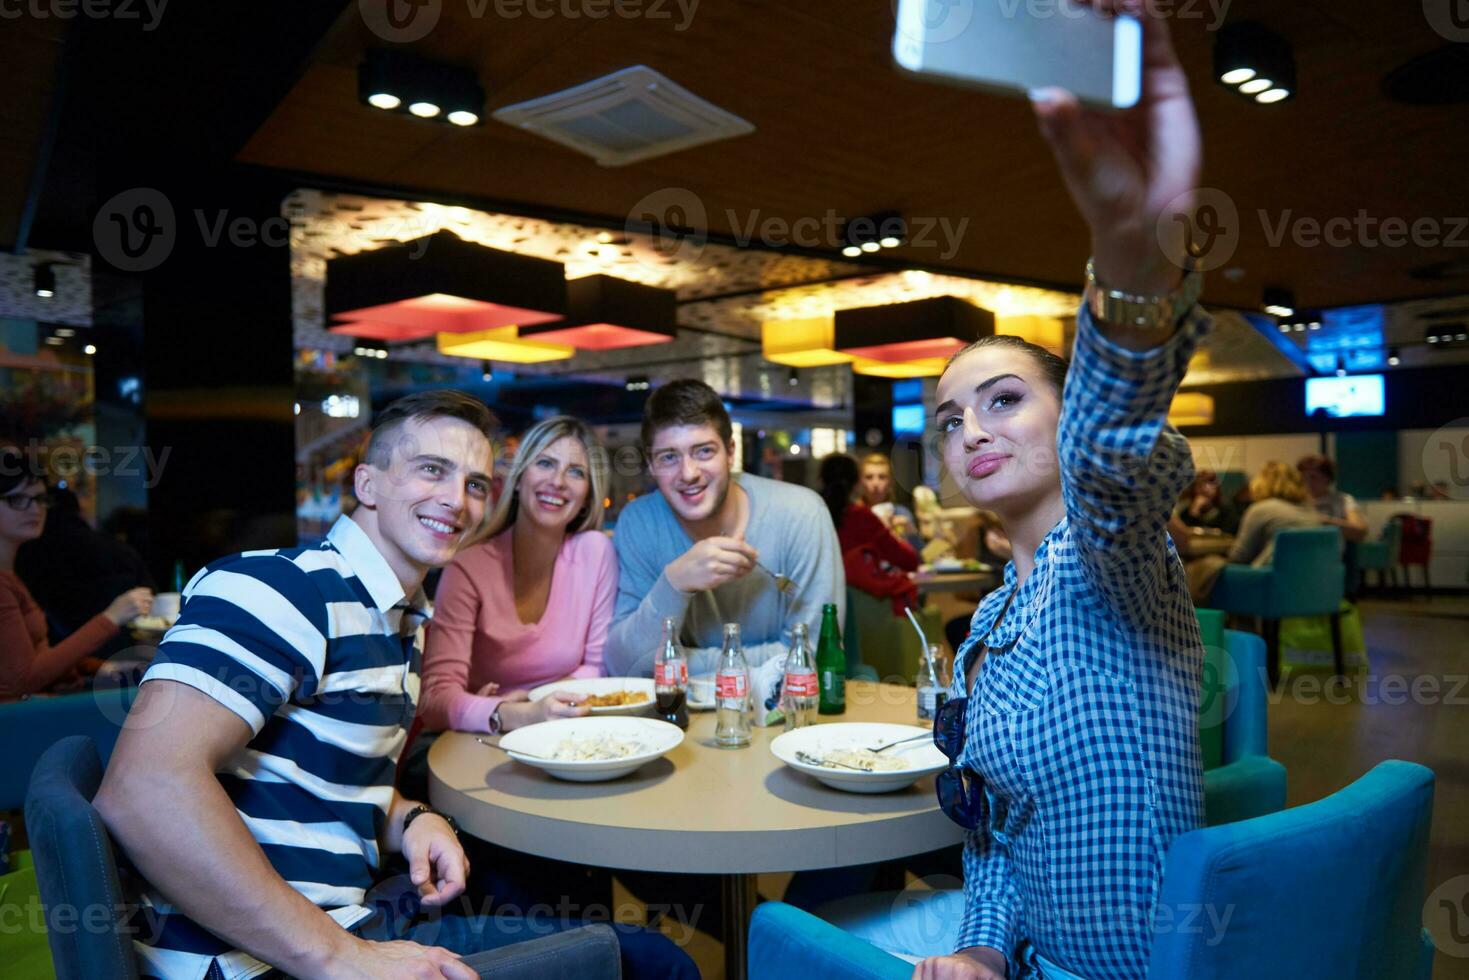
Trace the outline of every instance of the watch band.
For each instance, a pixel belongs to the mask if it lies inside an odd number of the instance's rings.
[[[1091,314],[1097,321],[1128,328],[1150,330],[1175,327],[1195,305],[1202,290],[1202,275],[1196,268],[1187,270],[1184,278],[1177,289],[1170,293],[1159,296],[1140,295],[1110,288],[1096,280],[1094,259],[1087,263],[1085,301]]]
[[[488,734],[493,736],[503,734],[504,730],[500,712],[502,706],[497,704],[490,716],[487,724]]]
[[[449,815],[433,809],[427,805],[419,804],[414,807],[404,816],[402,830],[405,834],[411,823],[421,815],[428,813],[438,816],[446,822],[457,837],[459,836],[459,827],[456,820]]]

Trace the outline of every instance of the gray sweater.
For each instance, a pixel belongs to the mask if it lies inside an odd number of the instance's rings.
[[[695,544],[657,490],[630,503],[620,515],[613,537],[620,568],[618,596],[605,652],[608,673],[615,676],[650,675],[661,634],[662,618],[672,616],[680,628],[681,641],[688,651],[690,675],[715,671],[722,644],[722,627],[727,621],[740,623],[744,653],[753,668],[787,651],[792,629],[797,622],[807,623],[814,650],[824,602],[837,604],[839,624],[845,613],[845,580],[839,542],[822,498],[807,488],[746,474],[732,475],[749,497],[750,511],[745,540],[759,552],[759,561],[772,572],[788,575],[796,584],[795,596],[780,595],[771,576],[759,569],[710,591],[682,593],[670,584],[663,569]]]
[[[1277,498],[1270,498],[1252,504],[1244,513],[1235,544],[1227,560],[1234,563],[1249,563],[1256,567],[1272,564],[1275,535],[1281,530],[1316,527],[1322,523],[1320,515],[1306,506]]]

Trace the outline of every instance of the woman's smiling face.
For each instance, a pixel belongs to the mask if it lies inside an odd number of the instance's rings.
[[[1005,514],[1025,509],[1059,488],[1056,449],[1061,396],[1033,356],[1015,348],[997,345],[975,348],[953,362],[940,379],[937,390],[938,407],[934,419],[939,436],[941,454],[949,474],[971,505]]]

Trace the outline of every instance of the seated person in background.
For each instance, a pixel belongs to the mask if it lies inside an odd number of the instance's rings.
[[[1284,463],[1272,461],[1265,464],[1248,485],[1253,502],[1244,514],[1235,544],[1228,557],[1229,563],[1247,563],[1258,567],[1272,563],[1275,533],[1286,528],[1318,527],[1323,523],[1322,519],[1307,503],[1307,492],[1299,471]]]
[[[496,734],[551,718],[587,714],[573,695],[560,691],[532,704],[527,690],[559,679],[604,676],[603,653],[617,592],[617,560],[611,541],[601,531],[606,483],[604,454],[586,423],[566,415],[539,422],[521,436],[519,448],[481,542],[462,551],[446,569],[436,592],[434,620],[425,640],[423,714],[428,731],[451,729]],[[492,683],[502,694],[486,693]]]
[[[917,604],[917,587],[908,572],[917,571],[920,556],[909,544],[895,536],[860,498],[867,495],[858,489],[859,469],[855,461],[845,454],[832,454],[822,460],[819,472],[821,492],[838,535],[847,585],[877,597],[891,599],[894,615],[901,616],[904,609]],[[866,484],[865,472],[861,483]]]
[[[420,691],[417,634],[429,612],[421,584],[428,568],[449,563],[462,543],[480,529],[489,490],[493,416],[482,403],[457,391],[431,391],[402,398],[381,412],[353,480],[359,505],[316,547],[245,553],[213,562],[189,582],[179,622],[164,638],[118,741],[95,803],[143,895],[134,947],[143,974],[162,978],[249,977],[275,970],[299,978],[340,977],[474,979],[473,954],[580,924],[552,919],[487,918],[448,904],[462,895],[468,865],[450,821],[393,790],[393,776]],[[625,963],[650,954],[649,975],[693,974],[686,957],[663,938],[616,925]],[[410,872],[388,901],[377,902],[369,892],[391,854],[402,854]]]
[[[657,490],[629,503],[620,515],[614,537],[620,570],[617,602],[605,657],[611,675],[650,675],[664,617],[673,617],[688,650],[691,675],[715,670],[725,623],[740,623],[744,652],[752,667],[786,654],[791,630],[797,622],[805,622],[812,637],[818,636],[823,603],[836,603],[839,623],[845,611],[844,579],[837,536],[821,498],[807,488],[733,471],[732,423],[719,395],[703,382],[681,378],[655,389],[645,405],[640,436]],[[795,595],[782,595],[776,588],[775,574],[786,574],[794,583]]]
[[[1235,534],[1239,525],[1239,515],[1232,503],[1223,499],[1218,475],[1214,470],[1199,470],[1195,478],[1181,496],[1174,514],[1185,526],[1217,529],[1228,534]]]
[[[916,517],[910,509],[895,502],[895,494],[891,460],[885,453],[873,452],[865,456],[861,462],[859,493],[861,501],[873,512],[894,535],[902,539],[916,552],[921,551],[924,541],[918,532]]]
[[[986,510],[979,510],[975,529],[977,540],[976,557],[983,563],[1001,570],[1012,558],[1012,548],[1008,537],[996,514]]]
[[[44,480],[18,450],[0,448],[0,704],[46,690],[119,633],[122,625],[149,611],[153,594],[146,588],[130,589],[114,597],[103,610],[77,625],[73,632],[53,647],[48,641],[46,614],[15,572],[16,554],[22,545],[40,538],[46,525],[49,496]]]
[[[1313,454],[1302,457],[1296,464],[1307,492],[1308,502],[1322,517],[1324,523],[1338,527],[1345,542],[1360,542],[1367,537],[1367,524],[1354,497],[1333,487],[1336,466],[1325,455]]]
[[[53,488],[41,537],[22,546],[16,556],[16,571],[51,618],[70,633],[102,611],[120,594],[136,588],[153,589],[153,583],[142,557],[130,546],[94,528],[82,517],[79,499],[71,490]]]

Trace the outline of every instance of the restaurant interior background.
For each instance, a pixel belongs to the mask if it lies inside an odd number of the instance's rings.
[[[512,432],[553,413],[572,412],[596,424],[613,466],[610,512],[651,486],[637,449],[637,421],[648,389],[676,377],[701,377],[727,398],[744,470],[814,486],[816,461],[831,451],[891,453],[902,498],[925,482],[952,504],[925,432],[937,372],[921,348],[954,311],[893,305],[952,297],[991,312],[998,328],[1066,352],[1088,243],[1023,102],[921,84],[891,67],[892,6],[883,0],[827,0],[620,4],[595,17],[580,7],[425,0],[405,22],[374,19],[370,3],[219,1],[92,17],[58,4],[0,22],[7,91],[0,117],[0,421],[45,456],[53,479],[78,492],[86,518],[134,542],[165,589],[179,560],[189,572],[224,552],[318,538],[341,510],[356,449],[374,409],[407,392],[451,385],[484,398]],[[1469,31],[1440,30],[1416,3],[1234,0],[1228,21],[1261,21],[1292,43],[1300,91],[1280,105],[1257,105],[1212,78],[1215,4],[1174,27],[1207,137],[1206,184],[1227,221],[1203,298],[1220,323],[1190,366],[1173,415],[1203,465],[1240,482],[1266,461],[1322,451],[1337,461],[1340,487],[1360,499],[1373,534],[1400,511],[1433,519],[1432,598],[1440,615],[1465,617],[1469,580],[1469,239],[1463,162],[1469,158]],[[491,283],[600,276],[644,287],[616,310],[651,343],[622,347],[629,334],[564,331],[553,338],[423,298],[426,289],[359,276],[360,305],[331,293],[331,270],[348,257],[421,246],[423,264],[453,266],[440,231],[477,246]],[[379,52],[411,53],[420,74],[478,84],[472,126],[372,107],[364,97]],[[519,126],[493,113],[642,65],[663,79],[634,76],[602,110]],[[1441,767],[1438,823],[1469,814],[1461,758],[1455,783]],[[410,311],[391,331],[355,330],[346,312],[393,303]],[[1469,840],[1458,833],[1435,852],[1437,881],[1469,869]],[[1351,382],[1361,415],[1313,414],[1307,402]],[[843,311],[890,306],[864,319],[864,342],[840,346]],[[714,106],[665,109],[638,94],[685,90]],[[573,140],[600,141],[608,164],[541,134],[560,124]],[[688,148],[690,118],[724,131]],[[568,316],[564,287],[543,320]],[[484,307],[530,305],[508,293]],[[1463,707],[1441,717],[1462,730]]]

